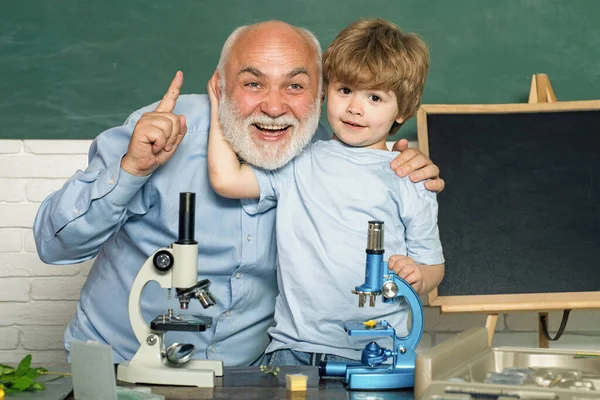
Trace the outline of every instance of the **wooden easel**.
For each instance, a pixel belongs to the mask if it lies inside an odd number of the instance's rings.
[[[546,74],[533,74],[532,79],[528,103],[555,103],[557,100],[548,77]],[[547,324],[549,320],[548,313],[538,313],[538,343],[540,348],[549,348],[549,342],[543,333],[542,322],[544,318]]]
[[[555,103],[557,100],[547,75],[545,74],[533,74],[532,79],[529,96],[528,103]],[[548,322],[548,313],[538,313],[538,342],[540,348],[549,348],[549,342],[543,333],[542,329],[542,321],[543,317]],[[486,321],[486,327],[488,331],[488,345],[492,345],[494,333],[496,328],[498,314],[488,314]]]
[[[555,103],[557,100],[549,80],[548,76],[545,74],[533,74],[532,79],[528,103]]]
[[[440,307],[440,313],[483,313],[487,315],[488,343],[492,344],[498,316],[502,313],[523,312],[534,312],[538,314],[539,346],[543,348],[548,347],[547,333],[547,320],[548,312],[563,310],[563,320],[557,334],[564,331],[569,311],[573,309],[600,309],[600,290],[560,292],[544,292],[481,294],[463,294],[439,295],[437,286],[426,296],[429,306]],[[422,104],[417,113],[418,149],[429,156],[429,129],[428,120],[430,116],[459,114],[464,115],[516,114],[527,113],[553,113],[587,111],[600,112],[600,100],[584,101],[571,101],[557,102],[548,78],[545,74],[533,75],[528,103],[502,104]]]

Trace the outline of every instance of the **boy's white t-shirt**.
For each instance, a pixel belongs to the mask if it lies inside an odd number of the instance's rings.
[[[385,261],[393,254],[409,255],[417,264],[440,264],[444,262],[437,224],[437,207],[436,195],[425,188],[422,182],[418,183],[397,176],[389,164],[400,153],[352,147],[336,140],[314,142],[283,168],[273,171],[253,168],[260,187],[260,202],[243,201],[245,211],[252,214],[277,206],[276,227],[278,258],[277,270],[279,291],[275,309],[275,325],[268,332],[272,339],[267,352],[283,349],[332,354],[360,360],[360,351],[373,338],[348,336],[343,329],[344,322],[385,319],[396,328],[397,335],[407,335],[407,303],[383,304],[379,296],[375,307],[358,308],[358,297],[350,291],[364,283],[368,221],[379,220],[384,222]]]

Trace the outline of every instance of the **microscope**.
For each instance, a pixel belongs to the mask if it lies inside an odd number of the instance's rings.
[[[411,311],[412,321],[410,331],[406,337],[396,337],[395,329],[386,321],[350,321],[344,324],[345,332],[351,336],[376,337],[390,337],[394,340],[392,350],[381,347],[374,341],[366,345],[361,354],[361,362],[350,363],[346,362],[320,362],[318,374],[322,377],[343,377],[348,389],[395,389],[413,387],[416,356],[416,349],[423,332],[423,309],[419,296],[409,284],[387,268],[387,262],[383,261],[384,249],[383,221],[369,221],[365,276],[365,282],[351,291],[359,296],[359,307],[364,307],[369,296],[369,306],[374,307],[376,303],[376,296],[381,294],[383,303],[392,303],[401,298],[407,302]]]
[[[195,350],[195,345],[175,343],[165,348],[164,336],[167,331],[203,332],[211,326],[213,318],[189,315],[177,315],[170,309],[158,316],[148,325],[143,318],[140,305],[142,291],[148,282],[155,281],[163,288],[167,288],[171,299],[171,291],[174,287],[181,310],[187,310],[192,299],[198,300],[204,309],[216,304],[209,290],[210,282],[207,278],[197,282],[198,244],[194,239],[195,207],[195,193],[180,193],[178,240],[166,248],[158,249],[148,258],[139,271],[133,283],[129,298],[129,315],[132,328],[136,337],[140,343],[140,347],[132,359],[118,365],[117,379],[126,382],[185,386],[214,387],[214,376],[222,376],[222,361],[202,360],[191,360]]]

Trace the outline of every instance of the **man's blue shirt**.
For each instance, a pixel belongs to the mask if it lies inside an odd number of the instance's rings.
[[[153,252],[174,242],[178,234],[179,192],[196,192],[195,238],[199,244],[198,279],[209,279],[217,305],[205,310],[194,299],[185,313],[205,315],[213,318],[213,324],[205,333],[167,332],[166,342],[193,343],[196,347],[195,358],[224,360],[225,365],[247,365],[257,360],[268,344],[267,328],[272,325],[275,298],[277,294],[276,272],[275,210],[253,215],[244,212],[239,200],[225,199],[214,193],[210,186],[207,173],[207,143],[210,117],[208,97],[204,95],[181,95],[173,113],[186,115],[188,132],[172,158],[148,177],[132,176],[119,167],[125,154],[135,125],[144,112],[154,111],[156,103],[133,113],[122,126],[109,129],[98,136],[90,147],[88,168],[72,176],[65,185],[42,203],[34,224],[34,233],[40,258],[47,263],[70,264],[97,257],[81,293],[76,312],[65,332],[65,346],[68,351],[71,340],[94,340],[112,345],[115,363],[131,359],[139,346],[131,328],[128,315],[129,290],[139,269]],[[167,290],[152,282],[146,286],[142,298],[142,312],[147,323],[170,308],[179,312],[177,299],[167,300]],[[324,138],[328,135],[321,126],[314,138]]]

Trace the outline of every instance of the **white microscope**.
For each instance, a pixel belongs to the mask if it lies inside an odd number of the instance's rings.
[[[149,327],[142,316],[140,303],[142,291],[148,282],[155,281],[163,288],[169,288],[169,295],[174,287],[182,310],[187,310],[191,298],[197,299],[205,309],[215,304],[209,291],[210,281],[206,279],[197,282],[198,244],[194,239],[195,203],[195,193],[180,193],[179,216],[179,231],[178,240],[169,247],[159,249],[147,259],[139,271],[133,283],[129,298],[129,315],[131,324],[136,337],[140,343],[140,347],[132,359],[118,365],[117,379],[126,382],[185,386],[214,387],[214,377],[223,375],[222,361],[202,360],[191,360],[196,347],[192,344],[183,344],[175,343],[165,348],[164,337],[165,331],[181,331],[202,332],[211,326],[212,318],[188,315],[174,315],[172,308],[154,319]]]

